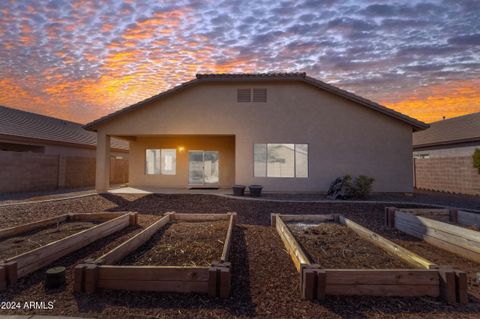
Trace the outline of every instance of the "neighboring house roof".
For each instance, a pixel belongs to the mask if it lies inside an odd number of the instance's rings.
[[[188,87],[207,82],[248,81],[280,81],[284,80],[291,81],[302,81],[323,90],[342,97],[406,123],[412,126],[414,131],[421,130],[428,128],[428,124],[422,122],[393,110],[379,104],[346,91],[306,75],[306,73],[261,73],[245,74],[197,74],[195,79],[188,81],[168,90],[132,105],[105,116],[85,125],[84,128],[88,130],[96,130],[98,126],[122,114],[132,111],[149,103],[171,95]]]
[[[414,148],[445,145],[470,142],[480,141],[480,112],[430,123],[430,128],[421,132],[417,132],[413,134],[413,142]]]
[[[56,118],[20,110],[3,106],[0,106],[0,138],[10,138],[17,139],[19,138],[33,140],[46,144],[53,141],[53,144],[67,144],[73,146],[82,147],[95,148],[97,139],[96,133],[83,129],[82,124],[72,122]],[[112,148],[118,150],[123,151],[128,150],[128,143],[117,139],[112,139]]]

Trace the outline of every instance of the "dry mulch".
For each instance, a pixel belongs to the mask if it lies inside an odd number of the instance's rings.
[[[142,227],[148,226],[169,210],[185,213],[223,213],[235,210],[238,214],[238,224],[233,233],[232,260],[232,297],[226,300],[210,299],[205,295],[189,294],[135,293],[124,291],[101,291],[93,295],[73,294],[73,267],[87,258],[95,258],[107,252],[128,238],[139,232],[141,228],[129,228],[94,243],[52,264],[67,266],[67,284],[64,289],[45,291],[43,287],[44,269],[20,280],[16,286],[0,293],[0,301],[43,301],[56,300],[54,310],[36,310],[36,314],[78,316],[108,318],[249,318],[258,317],[281,318],[408,318],[412,319],[463,318],[478,318],[480,312],[479,287],[474,285],[472,280],[474,272],[479,271],[479,265],[436,248],[408,236],[404,236],[383,228],[384,204],[310,203],[294,203],[252,202],[201,195],[114,195],[110,194],[60,202],[0,208],[0,220],[9,220],[8,225],[21,223],[25,213],[29,215],[28,221],[71,212],[122,211],[137,211],[141,213],[139,220]],[[451,264],[469,273],[470,302],[467,306],[449,305],[431,298],[329,297],[323,303],[300,300],[299,277],[276,231],[269,225],[271,212],[290,214],[339,213],[399,243],[403,242],[412,244],[408,248],[439,264]],[[0,310],[0,314],[33,314],[31,310]]]
[[[151,265],[208,267],[215,261],[219,261],[221,257],[228,227],[228,222],[224,221],[194,222],[181,222],[172,222],[168,224],[158,232],[144,245],[134,252],[124,258],[120,263],[126,265]]]
[[[40,247],[52,242],[56,241],[74,234],[92,227],[98,224],[97,222],[62,222],[60,223],[43,227],[37,230],[24,233],[17,236],[7,238],[0,241],[0,261]]]
[[[298,224],[287,224],[299,243],[304,249],[310,260],[326,269],[410,269],[412,267],[369,242],[361,238],[353,231],[347,227],[333,222],[327,222],[305,227]]]

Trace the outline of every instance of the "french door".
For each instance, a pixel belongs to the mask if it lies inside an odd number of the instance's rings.
[[[219,151],[189,151],[189,185],[194,186],[213,186],[218,185],[219,181]]]

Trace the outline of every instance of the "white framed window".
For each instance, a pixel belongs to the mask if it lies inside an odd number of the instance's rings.
[[[161,152],[161,174],[166,175],[176,175],[176,149],[162,149]]]
[[[176,149],[146,149],[145,173],[148,175],[156,175],[160,174],[165,175],[176,175]]]
[[[308,144],[297,144],[275,143],[268,144],[254,144],[254,177],[267,177],[308,178]]]

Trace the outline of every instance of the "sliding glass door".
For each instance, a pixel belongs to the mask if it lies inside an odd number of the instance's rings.
[[[219,184],[219,155],[218,151],[189,151],[189,185],[196,186],[213,186]]]

